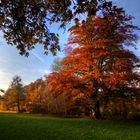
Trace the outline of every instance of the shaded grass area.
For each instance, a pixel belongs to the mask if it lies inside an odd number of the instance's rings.
[[[103,121],[94,120],[82,119],[69,119],[52,117],[35,115],[26,114],[4,113],[0,113],[0,140],[140,140],[140,123],[136,123],[128,122],[103,120]]]

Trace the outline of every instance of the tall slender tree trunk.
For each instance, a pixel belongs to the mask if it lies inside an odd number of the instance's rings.
[[[18,93],[17,102],[18,112],[20,112],[20,93]]]

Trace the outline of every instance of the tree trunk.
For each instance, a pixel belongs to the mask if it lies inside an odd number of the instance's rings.
[[[18,110],[18,114],[20,111],[20,94],[18,92],[18,98],[17,102]]]
[[[95,104],[95,115],[96,119],[99,119],[97,120],[102,119],[102,116],[100,110],[100,104],[98,99]]]

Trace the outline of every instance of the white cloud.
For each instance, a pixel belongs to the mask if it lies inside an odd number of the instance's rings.
[[[12,73],[9,72],[5,70],[1,69],[0,70],[0,89],[7,90],[8,86],[9,87],[11,79],[12,79]]]
[[[51,71],[46,69],[39,69],[39,72],[45,74],[43,75],[47,75],[51,73]]]

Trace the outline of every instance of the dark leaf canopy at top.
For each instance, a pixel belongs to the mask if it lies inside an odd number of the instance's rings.
[[[45,53],[48,53],[48,51],[52,51],[52,54],[56,55],[57,50],[60,50],[59,42],[59,38],[58,34],[50,31],[49,25],[53,23],[57,23],[59,24],[61,28],[65,28],[66,24],[72,21],[72,20],[75,21],[75,25],[79,23],[80,17],[79,15],[83,14],[87,16],[86,17],[85,19],[91,17],[89,16],[95,15],[97,11],[107,6],[105,0],[0,0],[0,30],[2,30],[4,34],[4,38],[5,38],[8,44],[15,45],[19,50],[21,55],[29,56],[29,51],[32,50],[37,43],[42,44],[44,47]]]

